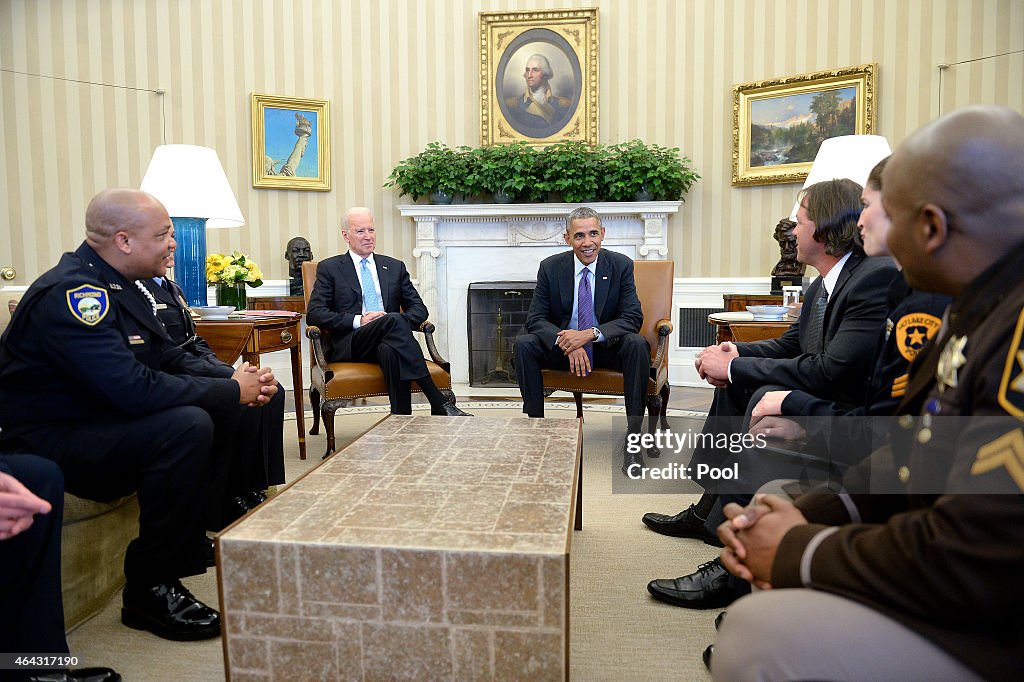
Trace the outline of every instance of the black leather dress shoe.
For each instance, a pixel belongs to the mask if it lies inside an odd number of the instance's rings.
[[[643,523],[656,532],[667,536],[699,539],[710,545],[718,547],[723,546],[717,536],[706,529],[704,520],[700,519],[695,512],[695,507],[692,503],[688,508],[673,516],[657,513],[646,513],[642,518]]]
[[[134,629],[147,630],[162,638],[178,641],[190,641],[214,638],[220,635],[220,614],[197,599],[177,580],[143,589],[135,589],[130,585],[126,586],[123,595],[122,623]]]
[[[642,451],[638,450],[636,453],[631,453],[629,448],[624,446],[622,452],[623,459],[622,470],[623,474],[630,478],[631,471],[633,476],[639,477],[645,464]]]
[[[261,490],[253,490],[245,494],[246,499],[251,508],[253,508],[265,502],[268,498],[266,493]]]
[[[715,645],[711,644],[703,651],[702,655],[702,659],[705,666],[710,672],[711,669],[711,662],[714,652],[714,646]]]
[[[29,682],[120,682],[122,678],[117,672],[109,668],[92,667],[73,670],[49,671],[41,671],[37,674],[23,679]]]
[[[716,631],[720,630],[721,625],[726,615],[726,611],[723,611],[717,615],[714,621],[714,626]]]
[[[661,601],[677,606],[696,609],[721,608],[727,606],[740,597],[750,593],[751,588],[749,583],[731,576],[718,559],[699,565],[697,572],[675,579],[655,579],[648,584],[648,590],[653,597]]]
[[[450,402],[445,402],[441,408],[441,412],[432,411],[431,414],[437,416],[465,417],[475,416],[462,410]]]

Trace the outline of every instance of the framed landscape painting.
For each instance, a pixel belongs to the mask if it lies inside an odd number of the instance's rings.
[[[565,140],[580,140],[593,144],[597,142],[598,96],[598,11],[594,7],[585,9],[501,12],[480,13],[481,70],[481,145],[487,145],[520,141],[541,146]]]
[[[802,182],[806,178],[822,140],[838,136],[872,133],[875,107],[875,64],[858,66],[736,85],[733,89],[733,169],[732,184],[736,186]]]
[[[251,98],[252,113],[253,187],[327,191],[331,189],[329,119],[329,104],[328,100],[306,99],[254,93]]]

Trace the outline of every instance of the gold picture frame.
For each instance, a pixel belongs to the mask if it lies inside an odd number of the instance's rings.
[[[578,140],[593,144],[598,142],[598,11],[596,7],[565,10],[483,12],[479,15],[480,47],[481,145],[488,145],[521,141],[534,146],[543,146],[567,140]],[[527,88],[526,66],[531,62],[533,85]],[[528,89],[541,93],[541,98],[528,96]]]
[[[850,134],[871,134],[874,128],[876,73],[875,63],[855,66],[733,86],[733,186],[741,186],[804,182],[822,140],[831,137]]]
[[[330,121],[329,102],[325,100],[300,98],[253,93],[251,97],[252,123],[252,181],[255,188],[327,191],[331,190]]]

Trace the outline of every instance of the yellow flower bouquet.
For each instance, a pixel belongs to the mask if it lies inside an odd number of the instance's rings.
[[[258,265],[247,255],[234,251],[228,256],[221,254],[211,254],[206,257],[206,274],[208,282],[219,286],[223,284],[244,283],[254,287],[261,287],[263,274]]]
[[[211,254],[206,257],[206,274],[208,282],[215,285],[217,294],[216,299],[218,305],[230,305],[241,311],[246,309],[247,305],[246,286],[257,287],[263,284],[262,278],[263,274],[258,265],[246,255],[236,251],[227,256],[222,254]]]

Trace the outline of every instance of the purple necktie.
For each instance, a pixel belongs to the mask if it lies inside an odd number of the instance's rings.
[[[579,330],[589,330],[596,326],[594,317],[593,306],[593,298],[589,281],[589,269],[584,269],[582,273],[578,289],[578,315],[577,326]],[[593,367],[593,342],[588,342],[584,347],[587,354],[592,369]]]

